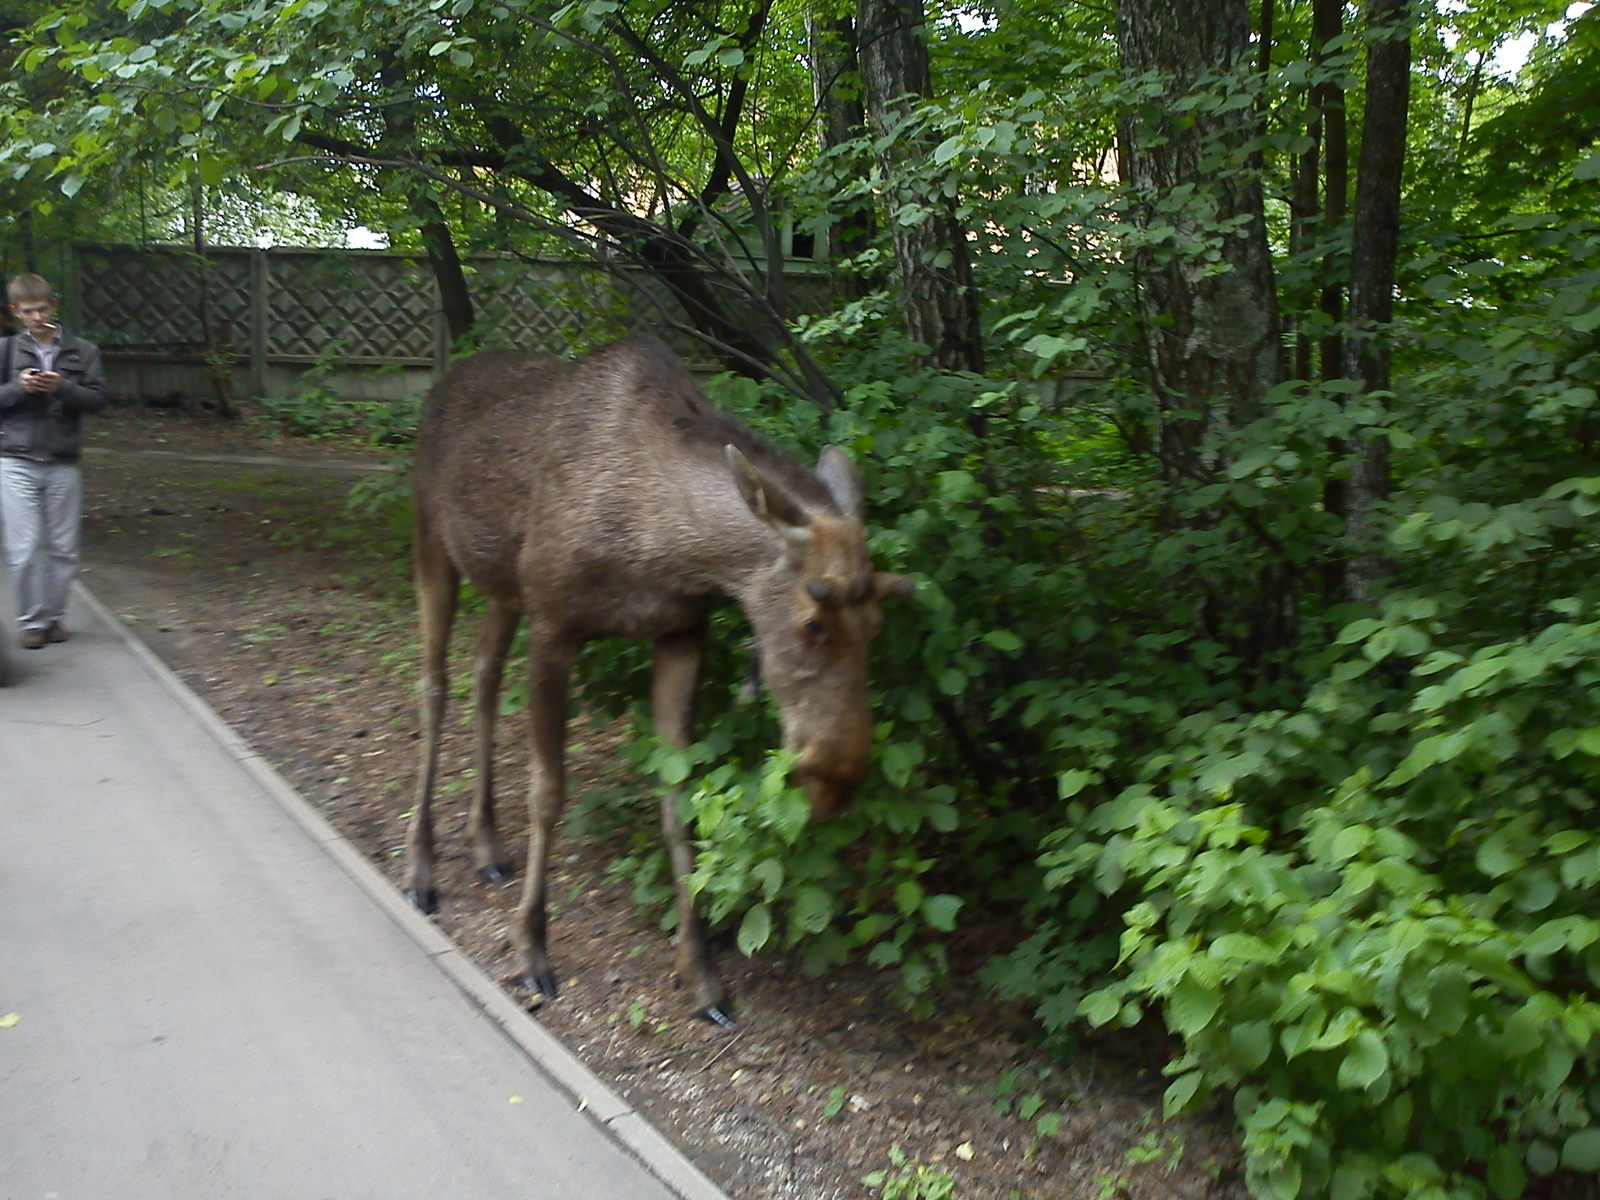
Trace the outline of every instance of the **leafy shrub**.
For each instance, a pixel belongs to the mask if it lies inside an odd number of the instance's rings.
[[[289,436],[316,439],[358,440],[373,446],[408,447],[413,439],[422,399],[418,394],[390,400],[370,400],[346,398],[329,382],[337,366],[338,346],[331,346],[302,376],[300,388],[290,397],[260,397],[256,404]]]
[[[1040,686],[1040,722],[1073,720],[1077,749],[1052,761],[1063,809],[1042,841],[1043,892],[1033,934],[987,972],[1003,993],[1032,998],[1046,1027],[1125,1026],[1157,1014],[1181,1042],[1166,1100],[1170,1113],[1232,1098],[1253,1189],[1264,1196],[1517,1196],[1532,1176],[1600,1170],[1600,920],[1600,854],[1593,828],[1600,773],[1600,553],[1592,532],[1600,491],[1590,465],[1599,375],[1600,272],[1573,272],[1564,259],[1530,298],[1463,305],[1413,345],[1418,388],[1376,404],[1305,385],[1279,389],[1272,411],[1235,441],[1221,476],[1171,499],[1177,531],[1144,534],[1145,564],[1121,559],[1128,581],[1182,560],[1189,578],[1151,634],[1121,638],[1123,669]],[[1339,533],[1318,510],[1321,482],[1341,466],[1317,445],[1319,432],[1342,440],[1358,429],[1388,439],[1405,486],[1389,506],[1390,588],[1377,611],[1296,606],[1262,625],[1269,588],[1297,579],[1307,589]],[[1469,279],[1500,281],[1500,268],[1448,277],[1455,296]],[[1103,562],[1122,552],[1115,534],[1092,549]],[[1567,244],[1595,247],[1594,234],[1569,226]],[[1116,945],[1089,933],[1111,916]]]

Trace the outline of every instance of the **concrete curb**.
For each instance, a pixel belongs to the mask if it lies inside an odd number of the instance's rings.
[[[453,944],[437,927],[411,907],[385,877],[306,800],[232,729],[116,615],[79,582],[74,585],[75,596],[124,643],[140,664],[164,686],[352,880],[426,953],[431,963],[541,1072],[583,1113],[683,1200],[730,1200],[688,1158],[532,1018]]]

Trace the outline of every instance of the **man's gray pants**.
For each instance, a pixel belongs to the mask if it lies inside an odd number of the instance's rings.
[[[83,491],[81,471],[76,463],[41,463],[8,456],[0,458],[0,525],[3,529],[5,555],[16,590],[19,623],[23,629],[46,629],[63,618],[79,559],[79,533]]]

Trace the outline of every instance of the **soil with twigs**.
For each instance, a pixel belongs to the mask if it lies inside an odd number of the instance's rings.
[[[575,717],[569,766],[574,803],[555,851],[551,946],[563,992],[535,1016],[738,1200],[841,1200],[882,1194],[863,1178],[880,1170],[902,1185],[893,1196],[1105,1200],[1241,1196],[1236,1153],[1223,1121],[1161,1121],[1163,1048],[1130,1039],[1088,1043],[1065,1063],[1038,1053],[1025,1015],[999,1007],[960,969],[941,993],[934,1016],[912,1017],[889,1003],[890,979],[862,966],[810,978],[784,957],[745,958],[725,940],[716,949],[741,1025],[732,1035],[693,1017],[671,977],[672,955],[659,910],[641,911],[610,864],[655,838],[650,804],[606,805],[603,798],[647,793],[616,754],[617,731]],[[384,457],[360,446],[286,439],[258,420],[223,421],[159,410],[117,408],[91,423],[85,460],[86,498],[83,582],[397,884],[417,757],[415,638],[404,522],[356,511],[346,497],[383,480]],[[465,691],[473,621],[457,622],[439,818],[441,928],[518,999],[506,931],[518,890],[492,888],[475,879],[464,833],[471,733]],[[500,819],[509,845],[525,837],[519,722],[503,721],[498,756]],[[993,940],[971,913],[952,959],[973,961]]]

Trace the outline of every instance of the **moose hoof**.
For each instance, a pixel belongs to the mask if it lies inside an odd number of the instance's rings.
[[[514,880],[514,870],[508,865],[492,864],[478,869],[477,873],[480,880],[495,887],[504,887],[510,885]]]
[[[730,1006],[712,1004],[701,1010],[698,1015],[707,1021],[725,1030],[731,1031],[737,1029],[737,1022],[732,1015]]]
[[[424,915],[430,915],[438,911],[439,906],[437,889],[430,887],[426,888],[409,888],[404,891],[405,898],[411,905]]]
[[[522,987],[533,994],[540,1000],[554,999],[558,994],[558,987],[553,973],[547,972],[529,972],[522,975],[519,981]]]

